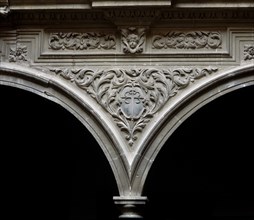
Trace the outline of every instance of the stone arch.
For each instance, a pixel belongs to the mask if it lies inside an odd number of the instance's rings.
[[[253,169],[252,144],[252,129],[254,118],[252,113],[254,109],[253,103],[254,85],[251,85],[232,91],[221,96],[203,106],[184,121],[175,131],[166,142],[158,154],[149,172],[144,188],[144,193],[149,199],[146,209],[146,215],[147,219],[152,219],[156,218],[161,219],[184,219],[193,217],[196,219],[213,219],[230,218],[253,218],[254,214],[254,191],[252,186],[254,182],[250,175]]]
[[[4,213],[13,217],[22,215],[27,216],[29,220],[33,216],[40,216],[40,218],[55,219],[55,218],[68,219],[105,219],[105,214],[110,220],[117,215],[113,202],[112,197],[118,195],[118,191],[115,179],[111,168],[103,152],[95,139],[85,126],[64,108],[57,104],[49,100],[39,96],[31,92],[10,86],[0,85],[1,115],[1,123],[0,125],[1,135],[2,192],[2,198],[5,202],[3,208]]]
[[[254,64],[238,67],[224,72],[211,79],[190,93],[187,94],[179,100],[179,103],[175,106],[174,110],[170,111],[164,119],[160,121],[159,126],[154,129],[153,133],[150,138],[146,140],[146,145],[140,149],[139,153],[142,157],[140,161],[136,161],[135,176],[140,177],[133,180],[133,190],[142,194],[143,189],[146,178],[150,169],[160,150],[163,146],[166,141],[172,134],[181,124],[185,120],[200,108],[208,103],[213,100],[225,94],[230,92],[247,86],[254,85]]]
[[[128,173],[126,172],[125,159],[122,153],[116,146],[115,140],[113,140],[113,135],[110,135],[110,129],[107,129],[102,121],[100,121],[100,117],[94,114],[94,109],[90,105],[90,103],[84,101],[77,92],[73,90],[64,83],[64,81],[58,80],[51,76],[44,73],[44,72],[18,65],[1,62],[0,67],[0,85],[10,86],[29,91],[43,97],[60,105],[77,118],[88,130],[96,140],[103,151],[111,167],[118,187],[119,194],[122,195],[126,193],[125,189],[129,189]]]

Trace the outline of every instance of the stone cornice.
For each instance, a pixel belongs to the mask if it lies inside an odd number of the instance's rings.
[[[253,0],[228,0],[224,1],[218,0],[203,0],[199,1],[187,0],[174,0],[173,2],[173,6],[176,8],[224,8],[222,9],[229,8],[245,8],[254,7],[254,3]]]
[[[150,0],[113,0],[115,1],[109,0],[92,0],[92,7],[95,8],[100,7],[98,8],[105,7],[130,7],[135,6],[133,7],[139,6],[143,6],[141,7],[148,6],[154,6],[152,7],[159,6],[171,6],[171,0],[156,0],[158,1]]]
[[[161,8],[136,8],[110,9],[74,10],[60,10],[56,11],[54,10],[14,11],[8,12],[10,7],[6,6],[4,7],[0,7],[1,13],[7,16],[0,16],[0,26],[8,25],[44,25],[42,24],[51,25],[69,25],[73,26],[73,24],[81,25],[89,25],[97,23],[101,25],[106,24],[114,24],[117,26],[123,26],[136,25],[149,26],[157,23],[170,25],[176,22],[187,22],[184,24],[193,23],[193,19],[205,24],[210,21],[227,23],[225,22],[245,22],[254,23],[254,17],[253,8],[239,9],[188,9],[190,10],[170,8],[169,9]]]
[[[111,8],[134,7],[140,6],[143,7],[168,7],[166,6],[177,8],[237,8],[245,8],[254,7],[254,2],[251,0],[229,0],[225,1],[217,0],[210,1],[210,0],[195,1],[189,0],[156,0],[158,1],[150,0],[60,0],[46,0],[42,1],[32,0],[0,0],[0,6],[6,5],[6,1],[11,6],[11,10],[23,10],[46,9],[64,9],[99,8]]]

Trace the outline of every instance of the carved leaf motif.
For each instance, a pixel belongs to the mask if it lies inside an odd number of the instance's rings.
[[[66,50],[64,49],[73,50],[79,50],[98,49],[115,49],[116,41],[115,36],[114,36],[110,34],[97,33],[93,32],[83,33],[74,33],[76,32],[65,33],[59,32],[61,33],[51,33],[49,39],[49,48],[56,50],[61,50],[59,49]]]
[[[28,52],[27,47],[26,45],[17,44],[17,46],[12,48],[10,48],[9,58],[9,62],[21,62],[28,61],[27,56]]]
[[[202,48],[211,49],[217,49],[221,48],[222,41],[222,37],[220,33],[218,32],[211,32],[197,31],[195,32],[191,32],[187,33],[181,32],[170,32],[164,35],[155,35],[152,40],[152,45],[154,49],[169,49],[167,48],[174,49],[204,49]]]
[[[58,69],[60,68],[51,69],[52,72],[69,80],[88,93],[112,116],[116,124],[123,133],[130,146],[137,140],[138,136],[153,117],[155,113],[159,111],[169,99],[177,94],[179,90],[183,89],[195,80],[217,71],[217,68],[211,67],[205,68],[194,68],[190,69],[186,68],[166,69],[157,69],[153,68],[139,69],[129,69],[131,70],[119,69],[103,70],[95,72],[95,71],[87,69]]]
[[[244,60],[253,60],[254,58],[254,45],[245,45],[244,48]]]

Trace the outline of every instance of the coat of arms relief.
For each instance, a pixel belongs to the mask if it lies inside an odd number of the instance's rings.
[[[208,67],[206,68],[186,68],[164,69],[150,68],[128,69],[118,68],[96,71],[90,69],[82,68],[73,69],[69,68],[57,68],[51,69],[51,71],[75,84],[80,88],[84,90],[102,106],[113,118],[116,124],[125,135],[125,138],[131,148],[132,147],[139,135],[154,116],[154,114],[160,110],[169,99],[177,94],[181,90],[185,88],[198,79],[217,71],[217,67]]]

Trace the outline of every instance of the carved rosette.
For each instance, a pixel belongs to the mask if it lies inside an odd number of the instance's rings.
[[[49,48],[55,50],[61,50],[59,49],[66,50],[77,50],[98,49],[104,49],[106,50],[115,49],[116,44],[116,40],[114,35],[108,34],[91,32],[83,33],[74,33],[72,32],[68,33],[64,33],[60,32],[62,33],[51,33],[49,37]]]
[[[170,32],[164,35],[155,35],[152,39],[152,48],[155,49],[219,49],[221,48],[222,40],[222,35],[218,32],[194,31],[196,32],[190,32],[186,33],[182,32]]]
[[[138,53],[142,53],[144,49],[145,37],[145,28],[141,28],[129,27],[131,28],[121,30],[123,47],[123,52],[125,53],[129,53],[133,54]]]
[[[26,45],[18,44],[14,47],[12,47],[10,48],[9,57],[9,62],[21,62],[28,61],[27,56],[28,52],[27,47]]]
[[[127,69],[116,69],[96,71],[83,68],[75,69],[65,68],[67,69],[57,68],[51,69],[51,71],[64,78],[74,83],[79,87],[84,90],[102,106],[113,118],[116,124],[125,135],[125,137],[131,147],[137,139],[139,134],[145,127],[153,117],[155,113],[159,111],[169,99],[177,94],[179,90],[183,89],[195,80],[217,71],[217,68],[209,67],[207,68],[194,68],[190,69],[184,68],[179,68],[171,70],[167,69],[162,70],[153,68],[137,69],[125,70]]]
[[[254,60],[254,45],[245,45],[244,48],[244,60]]]

